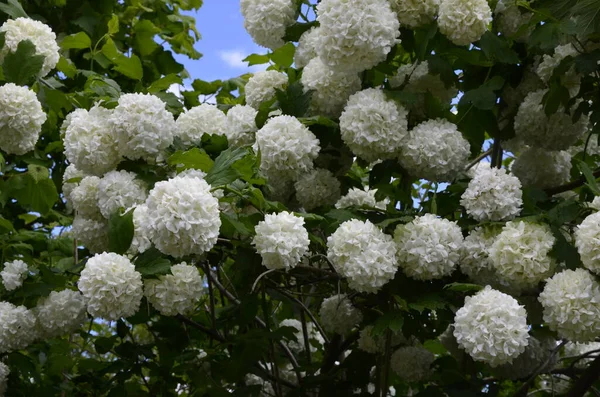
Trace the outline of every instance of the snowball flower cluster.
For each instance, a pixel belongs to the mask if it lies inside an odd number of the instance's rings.
[[[495,20],[498,25],[498,31],[507,36],[518,39],[524,38],[526,32],[521,34],[516,37],[519,32],[521,27],[531,19],[532,13],[522,13],[518,5],[514,2],[510,0],[499,0],[494,11]]]
[[[255,121],[258,111],[251,107],[246,105],[237,105],[229,109],[226,118],[226,125],[223,132],[228,139],[229,145],[233,147],[238,147],[246,145],[252,145],[255,141],[255,134],[258,129]]]
[[[16,306],[8,302],[0,302],[0,353],[4,353],[22,349],[26,347],[38,336],[35,328],[36,323],[36,319],[33,313],[24,306]]]
[[[78,109],[72,112],[68,125],[65,129],[64,141],[65,154],[70,163],[75,165],[78,169],[87,174],[100,176],[105,173],[114,169],[121,160],[118,152],[117,143],[111,128],[110,120],[111,110],[109,110],[97,105],[88,111],[84,109]]]
[[[429,280],[441,278],[452,273],[460,258],[460,250],[463,242],[463,238],[460,227],[454,222],[439,218],[431,214],[427,214],[416,218],[411,222],[404,225],[398,225],[394,234],[394,240],[398,249],[397,255],[399,265],[407,276],[420,280]]]
[[[98,189],[101,179],[96,176],[85,176],[73,190],[70,195],[70,200],[73,208],[77,216],[92,219],[98,219],[101,215],[98,206]]]
[[[512,164],[511,170],[513,174],[518,177],[524,187],[537,187],[543,189],[564,184],[570,180],[571,156],[567,151],[555,151],[553,152],[538,148],[529,148],[520,154]]]
[[[135,270],[135,267],[128,258],[114,253],[104,253],[96,255],[89,259],[81,272],[78,287],[87,300],[87,310],[93,316],[101,317],[106,320],[115,321],[122,317],[128,317],[134,315],[139,308],[143,294],[141,274]]]
[[[574,358],[580,356],[586,355],[586,358],[581,359],[576,362],[575,365],[576,368],[586,368],[589,363],[593,361],[598,350],[600,350],[600,342],[578,343],[568,342],[564,347],[564,356]]]
[[[40,300],[34,311],[38,320],[37,324],[43,335],[49,338],[69,333],[79,328],[86,319],[86,302],[82,294],[77,291],[67,289],[59,292],[53,290],[50,295]]]
[[[390,159],[396,157],[408,134],[407,110],[393,100],[387,98],[382,89],[370,88],[351,95],[340,118],[340,131],[343,140],[353,153],[367,161],[371,162],[383,159]]]
[[[17,259],[12,261],[4,263],[4,267],[0,274],[4,286],[7,291],[11,291],[16,289],[22,286],[23,282],[27,276],[28,272],[28,266],[23,260]]]
[[[8,366],[2,362],[0,362],[0,396],[4,396],[6,389],[8,378],[9,373],[10,375],[10,370]]]
[[[392,354],[390,364],[392,369],[399,377],[408,382],[419,382],[428,378],[432,374],[431,364],[434,362],[435,358],[434,354],[422,347],[418,346],[405,346],[398,349]]]
[[[555,267],[555,260],[550,256],[550,252],[556,240],[548,225],[531,223],[523,221],[511,221],[506,224],[489,250],[489,257],[499,278],[500,282],[516,290],[529,290],[535,288],[539,282],[552,275]]]
[[[305,347],[304,335],[301,322],[295,319],[287,319],[280,322],[279,327],[291,327],[296,329],[295,338],[296,336],[297,341],[291,340],[287,343],[288,347],[293,351],[299,353],[305,351],[306,345]],[[321,345],[325,342],[323,338],[316,328],[313,323],[307,322],[306,325],[307,329],[310,348],[310,352],[316,352],[317,348],[312,342],[316,342],[317,345]]]
[[[335,205],[337,209],[352,207],[367,207],[385,210],[387,204],[387,200],[376,202],[375,195],[378,189],[370,189],[369,187],[365,187],[364,190],[356,188],[351,188],[348,193],[339,199]]]
[[[286,74],[272,70],[256,72],[248,81],[245,87],[246,104],[257,110],[258,110],[261,104],[274,98],[277,89],[282,90],[284,89],[288,82],[288,78]]]
[[[244,18],[244,27],[256,44],[273,50],[285,45],[284,37],[286,32],[286,28],[295,22],[296,4],[293,0],[240,0],[241,12]]]
[[[429,65],[427,60],[417,63],[403,65],[399,68],[396,74],[389,79],[391,88],[397,88],[404,85],[403,90],[417,94],[424,94],[428,92],[434,97],[439,99],[444,104],[450,104],[451,100],[456,97],[458,90],[453,87],[446,87],[439,75],[434,75],[429,73]],[[421,98],[417,97],[417,105],[413,111],[420,111],[419,107],[425,106],[423,97],[423,103],[421,103]]]
[[[370,325],[363,328],[360,332],[360,336],[358,342],[358,348],[368,353],[383,353],[385,349],[386,341],[386,333],[384,332],[378,335],[374,335],[372,331],[374,327]],[[407,339],[400,333],[393,333],[392,338],[391,345],[392,347],[407,343]]]
[[[512,175],[507,174],[506,170],[493,167],[487,165],[483,165],[477,168],[474,178],[470,181],[466,190],[461,197],[461,204],[472,218],[478,221],[499,221],[512,219],[519,214],[523,203],[522,196],[521,184],[518,178]]]
[[[27,88],[8,83],[0,87],[0,149],[9,154],[22,155],[34,149],[41,132],[42,126],[45,122],[47,118],[35,93]]]
[[[361,72],[370,68],[385,60],[392,47],[397,43],[399,34],[399,23],[396,15],[391,9],[388,0],[365,0],[358,2],[352,2],[344,0],[323,0],[317,6],[317,20],[320,24],[319,35],[319,42],[317,46],[317,53],[324,63],[333,69],[348,72]]]
[[[474,282],[483,285],[497,285],[498,279],[493,264],[489,257],[489,250],[501,230],[499,227],[479,227],[470,232],[465,239],[461,248],[460,268],[461,272],[468,276]]]
[[[587,342],[595,340],[600,334],[600,285],[590,273],[584,269],[565,270],[548,279],[544,288],[538,299],[543,307],[543,320],[548,324],[550,328],[558,333],[559,337],[568,339],[575,342]]]
[[[129,252],[133,254],[143,253],[150,248],[152,244],[149,238],[148,233],[152,220],[148,213],[148,206],[144,203],[135,207],[133,214],[134,236],[130,247]]]
[[[118,148],[121,155],[132,160],[142,159],[150,162],[154,162],[161,157],[165,149],[172,144],[175,130],[175,123],[173,115],[165,109],[165,103],[155,95],[137,94],[123,94],[118,101],[118,105],[114,110],[110,118],[114,133],[118,143]]]
[[[585,267],[596,274],[600,274],[600,212],[589,214],[576,229],[575,232],[575,244],[581,257],[581,261]]]
[[[39,73],[39,77],[45,77],[57,64],[60,58],[59,51],[59,47],[56,41],[56,35],[49,26],[41,22],[28,18],[19,17],[13,20],[8,20],[0,27],[0,31],[5,33],[4,46],[0,51],[0,64],[8,53],[16,53],[20,42],[27,40],[31,41],[35,47],[35,55],[39,55],[44,57],[44,61]]]
[[[145,280],[144,294],[148,300],[162,315],[169,316],[173,316],[179,314],[187,314],[193,311],[197,302],[201,298],[204,288],[203,280],[198,269],[184,262],[170,267],[171,274],[162,275],[157,279]]]
[[[93,253],[100,253],[108,250],[109,241],[108,232],[108,220],[100,218],[101,219],[91,219],[79,216],[75,216],[72,225],[72,231],[77,240],[89,250]]]
[[[444,0],[440,2],[439,10],[438,25],[441,33],[448,37],[454,44],[464,46],[479,40],[487,30],[487,25],[492,21],[492,12],[488,4],[487,0]]]
[[[393,11],[397,14],[400,24],[411,28],[415,28],[432,22],[437,14],[441,0],[391,0],[390,2]]]
[[[541,372],[551,369],[555,363],[551,360],[547,362],[549,358],[551,350],[549,349],[537,339],[533,337],[530,337],[528,346],[526,347],[524,352],[517,357],[509,364],[504,364],[494,368],[493,373],[496,376],[501,379],[507,379],[514,380],[527,378],[537,370]],[[548,363],[544,367],[540,368],[544,363]]]
[[[159,250],[165,254],[177,257],[194,254],[201,254],[211,249],[216,244],[221,224],[218,199],[211,193],[211,186],[204,180],[198,177],[188,176],[179,176],[168,180],[158,182],[150,192],[146,202],[148,214],[152,214],[152,221],[148,230],[149,238]]]
[[[342,335],[347,334],[353,327],[361,322],[363,318],[361,311],[354,306],[349,298],[344,294],[338,294],[324,300],[321,305],[319,314],[321,319],[321,324],[326,331],[336,333]]]
[[[179,116],[175,124],[176,126],[174,136],[180,139],[183,144],[187,147],[200,144],[203,134],[215,135],[225,134],[227,119],[225,114],[214,105],[208,104],[203,104],[199,106],[193,107]]]
[[[536,72],[540,78],[544,83],[548,83],[555,70],[566,57],[577,57],[579,54],[575,47],[570,43],[564,45],[560,45],[555,48],[553,56],[545,55],[544,54],[542,62],[539,63]],[[560,79],[562,85],[568,89],[571,97],[577,96],[580,88],[581,75],[577,74],[575,69],[575,65],[572,65]]]
[[[341,185],[337,178],[329,171],[325,169],[316,169],[299,177],[294,186],[296,190],[296,198],[305,210],[310,211],[317,207],[335,204],[341,195]]]
[[[271,175],[277,175],[285,179],[295,180],[303,174],[313,168],[313,162],[320,150],[319,141],[314,134],[295,117],[284,115],[271,118],[256,134],[256,143],[260,151],[261,159],[260,169]]]
[[[474,360],[484,362],[492,367],[496,367],[503,364],[510,363],[524,351],[529,341],[528,329],[525,309],[511,296],[495,290],[488,286],[485,289],[470,297],[466,297],[464,306],[456,312],[454,324],[454,334],[460,347],[464,349]]]
[[[67,207],[70,212],[72,209],[72,205],[70,196],[73,189],[79,185],[79,181],[74,181],[70,182],[68,181],[74,180],[85,177],[85,173],[82,172],[76,168],[73,164],[69,164],[66,168],[63,174],[62,189],[64,197],[67,202]]]
[[[288,270],[294,268],[308,251],[310,242],[307,231],[304,226],[304,219],[286,211],[276,214],[266,214],[264,221],[259,222],[255,229],[256,235],[252,242],[255,247],[257,252],[261,255],[263,265],[269,269],[283,269]]]
[[[349,287],[357,291],[374,293],[393,278],[397,270],[396,253],[396,248],[391,236],[384,233],[369,221],[350,220],[341,224],[335,232],[327,238],[328,257],[337,272],[344,277],[348,278]]]
[[[319,44],[319,37],[320,31],[319,27],[313,27],[302,34],[297,45],[294,57],[294,61],[295,67],[299,69],[304,67],[308,64],[310,60],[317,57],[317,47]]]
[[[144,202],[147,196],[147,189],[145,183],[138,179],[135,173],[123,170],[119,171],[111,171],[102,177],[98,185],[98,192],[97,199],[99,209],[103,216],[108,219],[121,208],[128,209],[131,207]]]
[[[418,178],[427,179],[431,181],[444,182],[450,181],[465,167],[470,151],[469,143],[458,130],[455,124],[441,119],[426,121],[416,126],[410,133],[399,156],[400,163],[410,174]]]

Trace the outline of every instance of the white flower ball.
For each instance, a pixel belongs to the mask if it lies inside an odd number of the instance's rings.
[[[572,116],[566,113],[561,105],[557,111],[549,117],[545,114],[544,107],[542,100],[548,90],[544,89],[529,93],[519,107],[517,114],[514,120],[514,126],[516,137],[521,140],[524,144],[534,147],[549,150],[565,150],[574,144],[583,137],[588,128],[589,120],[587,116],[582,115],[576,123],[572,123]]]
[[[156,96],[148,94],[123,94],[118,101],[118,105],[114,110],[110,118],[111,124],[117,140],[120,154],[132,160],[142,159],[149,162],[154,162],[161,158],[165,150],[172,144],[176,126],[173,115],[165,107],[165,103]]]
[[[258,110],[263,102],[267,102],[274,98],[276,93],[276,89],[283,90],[288,82],[288,77],[284,73],[272,70],[256,72],[248,81],[245,87],[246,104],[257,110]]]
[[[454,44],[462,46],[469,45],[474,42],[479,40],[488,29],[488,25],[492,19],[492,12],[488,4],[487,0],[442,0],[439,7],[439,16],[437,20],[440,32],[447,36]]]
[[[520,7],[514,2],[510,0],[499,0],[494,11],[494,19],[497,23],[498,31],[504,35],[511,38],[517,39],[517,41],[521,41],[526,36],[531,33],[528,28],[526,31],[519,34],[521,27],[529,22],[533,14],[528,12],[524,13],[521,13]]]
[[[305,210],[310,211],[321,206],[333,205],[340,199],[341,193],[341,185],[337,178],[329,171],[325,169],[316,169],[301,176],[295,184],[296,198]]]
[[[556,264],[554,259],[549,255],[556,240],[547,224],[538,224],[521,221],[511,221],[506,224],[489,249],[489,257],[498,276],[502,283],[518,291],[534,289],[541,281],[553,274]]]
[[[339,209],[353,207],[367,207],[385,210],[389,200],[387,200],[376,202],[375,195],[378,189],[371,189],[365,186],[364,190],[356,188],[351,188],[346,195],[342,197],[336,202],[335,207]]]
[[[600,342],[579,343],[569,342],[564,346],[564,356],[574,358],[585,355],[590,352],[586,357],[575,362],[574,366],[581,369],[585,368],[594,360],[595,356],[593,352],[597,352],[600,348]]]
[[[457,96],[458,90],[453,87],[447,87],[441,79],[439,75],[434,75],[429,73],[429,66],[428,61],[424,61],[417,63],[404,65],[400,67],[395,75],[388,79],[392,88],[397,88],[405,84],[402,90],[417,94],[424,94],[428,92],[435,98],[439,99],[442,104],[449,105],[452,100]],[[413,111],[421,111],[420,107],[425,107],[424,98],[417,97],[417,105]]]
[[[324,300],[321,305],[319,314],[321,319],[321,324],[326,331],[343,335],[347,334],[353,327],[361,322],[363,318],[361,311],[354,306],[349,298],[344,294],[335,295]]]
[[[541,368],[543,372],[550,370],[555,363],[551,360],[548,362],[551,350],[549,349],[537,339],[533,337],[530,337],[528,346],[526,347],[524,352],[517,357],[509,364],[503,364],[493,369],[493,374],[500,379],[506,379],[515,380],[527,378]]]
[[[117,143],[110,124],[110,116],[112,111],[97,105],[88,111],[84,109],[78,109],[71,113],[70,121],[66,129],[63,141],[65,148],[65,154],[70,163],[75,165],[81,171],[91,175],[101,175],[116,168],[121,159],[118,152]]]
[[[349,97],[361,89],[361,80],[357,73],[346,73],[333,70],[324,64],[319,57],[311,59],[304,69],[301,79],[303,86],[304,92],[312,91],[310,110],[310,114],[327,116],[333,118],[339,118]]]
[[[394,278],[397,270],[396,247],[391,237],[383,232],[369,221],[350,220],[341,224],[333,234],[327,238],[328,257],[337,272],[342,276],[348,278],[349,287],[359,292],[375,293],[384,285]]]
[[[488,165],[477,168],[474,178],[470,181],[466,190],[461,197],[460,204],[465,208],[467,213],[474,219],[478,221],[499,221],[512,219],[520,213],[523,202],[522,197],[521,183],[518,178],[507,173],[505,169],[493,168]]]
[[[221,224],[218,199],[211,192],[211,186],[205,181],[197,177],[186,176],[188,177],[178,177],[156,183],[150,193],[146,202],[148,212],[152,217],[149,230],[149,238],[159,250],[165,254],[177,257],[207,252],[216,244]]]
[[[6,390],[8,379],[8,375],[10,374],[10,370],[8,366],[2,362],[0,362],[0,396],[2,396],[3,397]]]
[[[2,282],[4,286],[7,291],[11,291],[16,289],[22,286],[23,282],[27,276],[29,271],[28,266],[24,261],[17,259],[12,261],[4,263],[4,269],[0,273],[0,277],[2,278]]]
[[[568,339],[575,342],[591,342],[600,336],[600,285],[592,275],[585,269],[577,269],[575,270],[565,270],[548,279],[544,288],[538,299],[543,307],[543,318],[550,328],[558,333],[559,337]]]
[[[305,67],[309,62],[311,60],[317,57],[317,46],[319,45],[319,41],[320,27],[313,27],[302,34],[299,40],[298,45],[295,52],[294,59],[295,68],[299,69]]]
[[[463,242],[463,237],[460,227],[454,222],[439,218],[431,214],[427,214],[416,218],[411,222],[404,225],[398,225],[394,234],[394,239],[397,249],[398,264],[407,276],[420,280],[427,280],[438,279],[451,274],[458,264],[460,257],[460,252]]]
[[[226,126],[223,132],[228,139],[229,145],[233,147],[239,147],[247,145],[252,145],[255,141],[255,134],[258,129],[256,122],[256,118],[258,111],[251,107],[246,105],[237,105],[228,110],[226,117]]]
[[[93,253],[100,253],[108,250],[109,241],[108,232],[109,231],[108,220],[100,218],[91,219],[79,216],[75,216],[72,225],[72,231],[75,239]]]
[[[390,2],[393,11],[397,14],[400,24],[411,28],[415,28],[429,23],[433,21],[437,14],[440,3],[441,0],[391,0]]]
[[[76,168],[73,164],[69,164],[66,168],[63,174],[63,180],[62,189],[64,198],[67,202],[67,206],[69,207],[69,211],[72,210],[72,204],[70,195],[75,188],[79,185],[80,181],[76,182],[67,182],[79,178],[83,178],[87,175],[81,171]]]
[[[83,324],[87,317],[86,312],[86,301],[82,294],[77,291],[66,289],[59,292],[53,291],[46,297],[40,300],[34,311],[37,317],[37,324],[44,336],[50,338],[68,334],[76,330]]]
[[[283,212],[276,214],[266,214],[264,221],[259,222],[255,229],[256,235],[253,239],[252,243],[262,258],[263,265],[269,269],[283,269],[288,270],[294,268],[308,252],[310,242],[307,231],[304,226],[304,219],[287,212]]]
[[[379,160],[395,158],[406,141],[408,134],[408,111],[394,100],[388,99],[381,89],[369,88],[352,95],[349,99],[340,118],[340,131],[343,140],[353,153],[367,161],[372,162]]]
[[[292,25],[295,21],[296,13],[296,3],[292,0],[240,0],[241,10],[244,20],[244,27],[256,44],[274,50],[285,44],[284,37],[288,26]]]
[[[581,260],[584,266],[589,270],[600,275],[600,212],[596,212],[587,216],[575,230],[575,244],[581,257]]]
[[[112,253],[105,253],[94,255],[88,260],[80,276],[77,286],[87,300],[87,310],[93,316],[100,317],[106,320],[115,321],[122,317],[128,317],[134,315],[139,308],[143,294],[142,281],[141,275],[127,257]]]
[[[44,61],[38,76],[43,78],[56,66],[60,58],[59,51],[59,47],[56,41],[56,35],[49,26],[39,21],[28,18],[19,17],[13,20],[7,20],[0,28],[0,32],[5,32],[5,42],[4,46],[0,51],[0,64],[8,53],[15,53],[21,41],[29,40],[35,45],[35,55],[40,55],[44,57]]]
[[[210,104],[202,104],[202,105],[194,107],[181,114],[176,121],[176,125],[174,137],[180,138],[184,145],[190,147],[195,145],[199,145],[204,134],[214,135],[225,135],[227,118],[225,114],[218,108],[214,105]]]
[[[392,47],[398,42],[399,30],[399,23],[396,15],[392,10],[387,0],[365,0],[358,2],[353,2],[345,0],[323,0],[317,6],[317,20],[320,25],[317,53],[326,65],[333,69],[348,72],[361,72],[371,68],[385,60]]]
[[[512,174],[518,177],[524,187],[535,187],[543,189],[561,185],[570,181],[571,155],[565,151],[556,151],[552,152],[542,149],[533,147],[526,150],[518,156],[512,164],[511,170]]]
[[[293,351],[297,353],[303,352],[306,348],[304,339],[304,335],[301,322],[294,319],[287,319],[280,322],[279,327],[292,327],[296,329],[295,338],[296,336],[297,341],[291,340],[287,343],[288,347]],[[317,349],[314,342],[318,345],[322,345],[325,341],[313,323],[307,322],[306,324],[308,336],[310,344],[310,351],[314,353]]]
[[[454,326],[454,334],[460,347],[464,349],[474,360],[486,363],[492,367],[496,367],[500,365],[510,363],[524,351],[529,342],[528,327],[525,309],[511,296],[495,290],[488,286],[483,290],[471,297],[466,297],[464,306],[456,312]]]
[[[146,184],[137,178],[135,173],[122,170],[120,171],[112,171],[104,175],[101,179],[98,185],[98,195],[97,193],[98,206],[103,216],[108,219],[121,208],[128,209],[145,201],[148,194]]]
[[[385,349],[386,341],[386,336],[385,332],[378,335],[373,335],[372,331],[374,327],[370,325],[363,328],[360,332],[360,336],[358,342],[358,348],[368,353],[376,354],[377,353],[383,353]],[[392,338],[391,345],[392,347],[407,343],[407,339],[400,333],[393,333]]]
[[[36,324],[36,319],[33,313],[24,306],[16,306],[8,302],[0,302],[0,353],[5,353],[26,348],[38,336],[35,328]]]
[[[134,255],[144,252],[150,248],[152,244],[149,237],[149,232],[153,219],[148,212],[148,208],[145,203],[136,206],[133,213],[134,234],[132,242],[128,252]]]
[[[392,369],[399,377],[408,382],[419,382],[428,378],[432,373],[431,365],[435,360],[435,355],[423,347],[415,346],[406,346],[398,349],[392,354],[390,364]]]
[[[593,201],[588,203],[588,207],[593,209],[597,211],[600,211],[600,196],[595,196],[597,197],[594,197]]]
[[[479,227],[471,231],[465,239],[461,248],[460,268],[461,272],[469,277],[473,282],[483,285],[491,285],[496,287],[499,281],[491,259],[489,257],[489,250],[498,235],[501,231],[501,228],[497,226],[488,226],[484,227]]]
[[[47,118],[35,93],[26,87],[17,86],[11,82],[0,87],[0,149],[9,154],[22,155],[34,149],[42,130],[42,126],[45,122]]]
[[[98,218],[101,216],[98,204],[98,187],[100,183],[100,178],[96,176],[85,176],[73,190],[70,194],[70,200],[76,215],[87,218],[94,219]]]
[[[567,56],[576,57],[580,54],[575,47],[570,43],[564,45],[560,45],[555,48],[553,56],[545,55],[544,54],[543,59],[538,66],[536,72],[542,81],[547,84],[552,76],[554,71]],[[560,79],[562,85],[568,89],[571,97],[573,97],[577,95],[580,89],[581,75],[576,73],[575,65],[572,65]]]
[[[426,121],[418,125],[411,131],[400,152],[399,159],[402,166],[413,176],[422,179],[439,182],[448,182],[453,180],[459,172],[463,170],[467,162],[470,152],[470,145],[458,130],[455,124],[442,119],[435,119]]]
[[[275,174],[284,179],[296,179],[313,168],[313,162],[316,158],[320,150],[319,141],[310,130],[294,117],[285,115],[272,118],[256,133],[256,143],[260,151],[261,159],[260,169],[271,175]]]
[[[145,283],[144,293],[148,300],[162,315],[169,316],[173,316],[179,314],[187,314],[193,311],[197,303],[202,296],[204,289],[204,283],[199,271],[195,266],[191,266],[183,263],[172,266],[170,270],[172,274],[162,275],[157,279],[146,280]]]

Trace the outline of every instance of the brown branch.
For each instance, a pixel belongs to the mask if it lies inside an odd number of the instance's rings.
[[[180,314],[175,317],[182,322],[187,324],[207,334],[213,339],[223,343],[227,340],[215,331],[186,317]]]
[[[580,397],[584,396],[589,389],[593,387],[593,385],[600,376],[600,357],[597,357],[588,367],[579,379],[569,391],[566,397]]]
[[[481,154],[465,167],[465,171],[467,171],[485,158],[492,154],[493,150],[494,149],[488,149],[488,150],[484,152]]]
[[[586,178],[583,176],[578,179],[570,182],[566,184],[550,188],[544,190],[546,194],[550,196],[568,191],[572,190],[581,186],[585,184]],[[594,178],[600,178],[600,169],[596,169],[593,173]]]

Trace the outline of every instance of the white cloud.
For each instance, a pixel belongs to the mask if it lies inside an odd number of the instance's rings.
[[[219,52],[219,56],[222,61],[226,63],[229,67],[233,69],[237,69],[246,70],[250,72],[254,72],[264,70],[269,66],[266,64],[260,65],[248,66],[247,62],[242,61],[249,55],[243,51],[238,49],[233,50],[224,50]]]

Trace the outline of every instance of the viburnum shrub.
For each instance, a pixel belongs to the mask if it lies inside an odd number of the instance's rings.
[[[600,1],[588,0],[240,0],[245,29],[265,53],[248,55],[246,62],[263,70],[225,80],[205,81],[189,74],[175,55],[200,59],[194,45],[200,37],[189,12],[201,8],[202,0],[4,0],[0,10],[0,396],[376,396],[592,396],[600,387],[600,150]]]

